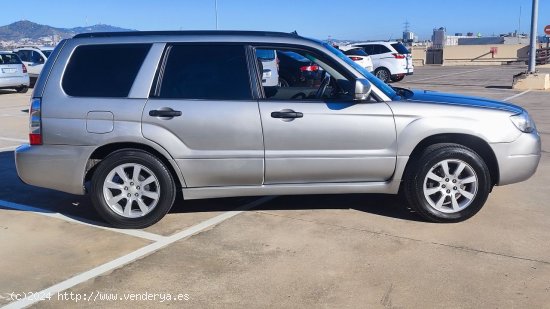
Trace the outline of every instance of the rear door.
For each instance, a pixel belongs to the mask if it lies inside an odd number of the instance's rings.
[[[143,112],[142,131],[145,137],[159,144],[169,151],[182,171],[187,187],[235,186],[240,185],[261,185],[263,181],[263,160],[264,152],[262,130],[257,100],[253,100],[248,63],[249,52],[245,46],[240,44],[204,44],[204,45],[190,44],[169,44],[165,53],[156,84]]]

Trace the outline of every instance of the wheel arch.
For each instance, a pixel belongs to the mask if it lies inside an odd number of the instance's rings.
[[[135,142],[116,142],[103,145],[94,150],[88,159],[84,180],[85,182],[91,179],[99,163],[108,156],[114,152],[126,149],[135,149],[147,152],[155,156],[165,164],[169,170],[178,187],[181,188],[185,186],[185,181],[179,168],[170,155],[164,151],[155,149],[154,147],[149,145]]]
[[[483,159],[489,170],[491,179],[491,184],[492,186],[499,183],[500,172],[497,159],[495,153],[487,142],[481,138],[473,135],[458,133],[445,133],[443,134],[438,134],[429,136],[425,138],[417,144],[411,153],[405,168],[404,175],[406,175],[407,171],[419,157],[426,148],[432,145],[440,143],[452,143],[461,145],[469,148],[476,152]]]

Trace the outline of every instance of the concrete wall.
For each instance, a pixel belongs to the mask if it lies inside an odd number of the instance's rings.
[[[416,47],[412,47],[411,51],[413,59],[413,62],[414,66],[421,66],[425,65],[426,61],[426,52],[427,48],[426,47],[418,46],[414,46]]]
[[[508,45],[500,44],[498,45],[468,45],[446,46],[443,51],[444,65],[448,66],[453,65],[499,65],[517,61],[526,61],[528,58],[528,45]],[[495,47],[498,49],[496,54],[494,56],[490,53],[491,47]]]

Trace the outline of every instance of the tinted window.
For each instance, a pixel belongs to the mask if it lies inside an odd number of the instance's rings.
[[[364,56],[368,56],[368,55],[363,49],[359,48],[355,48],[353,49],[352,49],[345,51],[344,52],[345,55],[349,55]]]
[[[379,54],[383,53],[387,53],[392,51],[387,47],[383,45],[377,45],[378,51]]]
[[[372,45],[364,45],[361,47],[363,47],[366,53],[370,55],[374,55],[374,50]]]
[[[20,58],[22,61],[26,61],[28,62],[30,58],[30,52],[26,50],[20,50],[22,51],[18,51],[17,54]]]
[[[213,46],[209,45],[202,46],[198,45],[176,45],[171,47],[164,71],[159,96],[163,98],[202,99],[217,99],[228,100],[251,99],[251,94],[248,70],[244,46],[230,45]]]
[[[48,58],[49,58],[52,52],[52,50],[42,50],[42,53]]]
[[[303,62],[310,62],[310,60],[303,56],[295,52],[289,51],[280,51],[278,52],[282,53],[287,56],[293,59]]]
[[[399,43],[395,43],[390,45],[400,54],[409,54],[410,52],[403,44]]]
[[[20,64],[22,63],[18,56],[14,54],[0,54],[0,65],[5,64]]]
[[[115,45],[86,45],[77,47],[72,56],[64,74],[62,84],[63,88],[68,95],[84,97],[127,97],[133,83],[150,47],[150,44],[117,44]]]
[[[275,52],[274,50],[258,49],[256,51],[257,58],[258,58],[264,61],[270,61],[275,59]]]

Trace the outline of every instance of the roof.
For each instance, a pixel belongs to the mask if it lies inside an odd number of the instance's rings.
[[[203,30],[198,30],[194,31],[135,31],[113,32],[97,32],[77,34],[72,38],[85,38],[108,37],[121,37],[148,36],[169,35],[173,36],[208,35],[225,35],[229,36],[233,35],[250,36],[282,37],[300,37],[295,33],[274,32],[264,31],[247,31]]]

